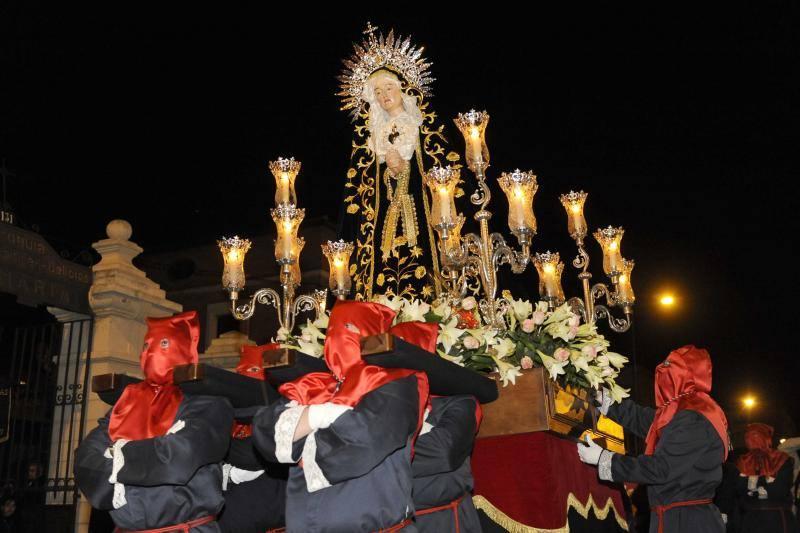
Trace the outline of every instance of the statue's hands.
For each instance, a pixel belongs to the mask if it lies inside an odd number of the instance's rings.
[[[399,175],[405,167],[406,161],[402,159],[398,151],[393,149],[389,149],[386,154],[386,163],[388,168],[394,177],[395,176]]]

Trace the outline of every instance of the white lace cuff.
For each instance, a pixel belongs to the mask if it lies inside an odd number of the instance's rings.
[[[598,472],[600,480],[609,481],[613,481],[612,474],[612,461],[614,453],[604,449],[601,453],[598,463]]]
[[[112,471],[108,481],[114,485],[114,492],[112,500],[112,504],[115,509],[118,509],[127,503],[125,496],[125,488],[123,484],[117,482],[117,478],[119,471],[123,468],[125,463],[124,456],[121,449],[127,444],[128,440],[120,439],[113,443],[111,452],[112,458]]]
[[[433,425],[427,422],[428,417],[430,413],[430,408],[426,408],[424,415],[424,419],[422,427],[419,435],[423,435],[430,432],[434,427]]]
[[[229,482],[231,469],[232,469],[232,465],[227,463],[223,463],[222,468],[222,490],[227,492],[227,487]]]
[[[300,406],[296,401],[292,401],[287,404],[288,408],[280,415],[275,425],[275,452],[277,461],[281,463],[296,463],[292,456],[294,437],[295,431],[305,406]]]
[[[183,420],[178,420],[167,430],[166,435],[169,435],[174,434],[178,432],[184,428],[186,424]]]
[[[607,416],[609,409],[613,402],[613,399],[609,393],[604,389],[602,391],[602,399],[601,404],[598,409],[605,416]]]
[[[307,486],[308,492],[313,492],[332,486],[326,478],[316,460],[316,452],[317,448],[315,436],[316,432],[312,432],[307,438],[302,452],[303,470]]]

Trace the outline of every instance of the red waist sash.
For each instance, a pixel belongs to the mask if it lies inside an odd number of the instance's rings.
[[[216,515],[211,515],[205,517],[182,523],[161,528],[141,530],[132,530],[120,528],[115,528],[114,533],[189,533],[191,529],[216,521]]]
[[[450,510],[453,512],[455,529],[456,533],[460,533],[458,514],[458,507],[465,496],[461,496],[447,504],[416,511],[415,516],[422,516],[445,510]]]
[[[701,499],[697,500],[692,500],[679,502],[675,502],[670,504],[655,506],[650,508],[657,514],[658,520],[658,533],[663,533],[664,523],[664,513],[669,510],[680,507],[703,505],[712,503],[713,499]]]

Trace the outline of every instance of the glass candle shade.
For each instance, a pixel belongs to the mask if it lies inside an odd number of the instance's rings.
[[[548,251],[544,253],[537,253],[534,258],[533,262],[539,277],[539,292],[541,297],[549,300],[555,305],[559,305],[564,302],[565,296],[561,284],[561,278],[563,271],[564,265],[560,260],[559,253],[552,253]]]
[[[509,205],[508,225],[511,232],[519,238],[521,234],[535,235],[537,228],[536,221],[533,211],[533,203],[535,194],[538,188],[536,176],[532,171],[523,172],[518,169],[513,172],[502,174],[498,181],[507,198]]]
[[[290,204],[297,205],[297,201],[295,189],[295,180],[301,168],[301,163],[293,158],[284,159],[286,158],[279,157],[277,161],[270,161],[269,167],[276,181],[276,186],[275,203],[277,207],[283,204]]]
[[[631,274],[635,264],[633,260],[622,259],[621,273],[618,277],[616,289],[616,303],[622,305],[632,305],[635,301],[635,295],[631,283]]]
[[[621,227],[614,227],[610,226],[606,228],[597,230],[594,234],[595,238],[601,246],[603,253],[603,267],[606,274],[613,277],[619,274],[622,268],[621,241],[625,230]]]
[[[353,242],[337,241],[327,241],[327,243],[322,245],[322,251],[329,263],[329,287],[337,296],[349,294],[351,287],[351,279],[349,269],[349,261],[354,248]]]
[[[275,242],[275,256],[277,261],[283,264],[292,262],[297,260],[301,246],[298,241],[297,234],[300,224],[304,217],[304,209],[299,209],[291,204],[282,204],[270,211],[277,228],[277,234]]]
[[[245,281],[244,262],[246,254],[251,249],[251,241],[235,236],[231,238],[223,238],[217,242],[224,261],[224,266],[222,278],[223,287],[228,290],[237,292],[243,289],[245,285]]]
[[[583,191],[576,192],[572,191],[559,197],[562,205],[566,211],[568,219],[568,231],[570,236],[577,241],[582,242],[587,233],[587,226],[583,211],[585,202],[588,194]]]
[[[425,183],[429,187],[432,199],[431,216],[434,227],[438,231],[452,228],[458,216],[455,205],[455,192],[460,176],[460,170],[449,166],[447,167],[434,167],[425,174]]]
[[[465,157],[468,167],[474,172],[487,167],[489,162],[489,153],[485,138],[485,133],[489,120],[489,115],[486,111],[478,112],[473,109],[466,113],[458,113],[460,114],[453,120],[464,137],[466,146],[465,153]]]

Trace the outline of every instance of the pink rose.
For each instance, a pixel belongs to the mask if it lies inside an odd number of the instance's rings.
[[[475,298],[471,296],[464,298],[461,303],[461,308],[468,311],[473,309],[476,307],[477,303]]]
[[[535,325],[540,325],[545,321],[546,317],[545,313],[541,311],[535,311],[533,314],[531,319]]]
[[[555,351],[554,356],[554,358],[559,362],[564,362],[568,360],[570,355],[570,351],[564,348],[559,348]]]
[[[532,358],[528,356],[525,356],[521,359],[520,364],[523,369],[531,369],[533,366],[533,362]]]
[[[568,324],[571,328],[577,328],[580,324],[580,319],[578,315],[574,315],[569,319]]]
[[[533,332],[536,326],[534,320],[529,318],[523,321],[521,326],[522,330],[526,333],[530,333]]]
[[[571,326],[569,330],[568,337],[569,339],[573,339],[577,336],[578,330],[578,326]]]
[[[471,350],[477,349],[480,345],[480,341],[475,337],[470,335],[463,340],[463,344],[464,348]]]
[[[597,347],[593,345],[587,345],[582,348],[582,353],[586,356],[589,361],[591,361],[595,359],[597,355]]]
[[[602,369],[601,374],[602,377],[608,377],[613,376],[614,372],[613,368],[607,367]]]

